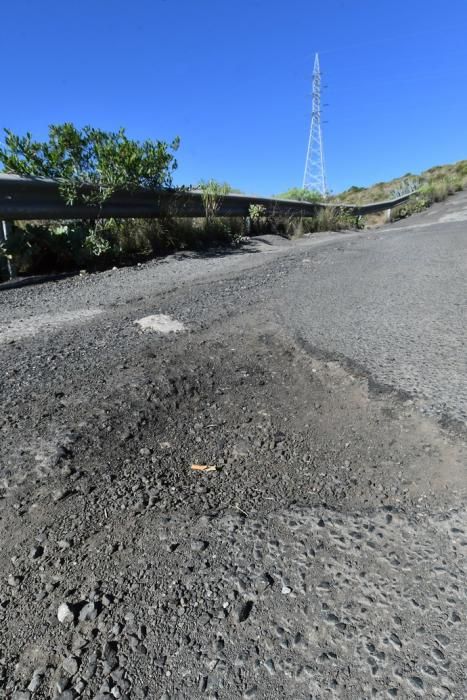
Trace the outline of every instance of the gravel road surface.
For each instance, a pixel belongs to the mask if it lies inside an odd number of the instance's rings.
[[[467,544],[466,492],[467,362],[466,344],[467,194],[462,192],[425,213],[380,229],[306,237],[294,242],[270,236],[250,241],[237,250],[179,254],[143,265],[0,292],[1,417],[0,434],[0,696],[17,700],[55,698],[266,699],[466,698],[467,689],[465,557]]]

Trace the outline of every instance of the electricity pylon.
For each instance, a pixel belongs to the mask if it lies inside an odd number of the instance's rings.
[[[305,167],[303,182],[303,189],[317,192],[326,198],[327,190],[325,172],[322,135],[321,122],[321,76],[318,53],[315,57],[313,75],[312,102],[312,112],[311,123]]]

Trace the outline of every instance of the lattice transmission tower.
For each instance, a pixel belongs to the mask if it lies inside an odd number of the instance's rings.
[[[312,104],[312,112],[311,123],[305,167],[303,182],[303,189],[317,192],[325,198],[327,193],[324,159],[321,120],[321,74],[318,54],[316,52],[313,73]]]

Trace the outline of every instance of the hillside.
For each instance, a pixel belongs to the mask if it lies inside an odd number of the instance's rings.
[[[420,188],[422,194],[433,202],[445,199],[448,195],[467,187],[467,160],[461,160],[456,163],[432,167],[418,175],[409,173],[387,182],[380,182],[366,188],[354,186],[331,198],[335,201],[362,204],[394,198],[412,190]]]

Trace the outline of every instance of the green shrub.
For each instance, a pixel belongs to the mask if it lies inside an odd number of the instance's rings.
[[[447,182],[449,193],[452,194],[456,192],[461,191],[463,188],[463,181],[461,177],[457,176],[452,176],[448,178]]]
[[[322,196],[319,192],[307,190],[302,188],[292,188],[287,191],[281,194],[275,195],[276,198],[283,199],[302,201],[313,203],[322,201]]]
[[[455,171],[458,176],[462,177],[467,176],[467,160],[462,160],[464,161],[459,161],[455,166]]]
[[[20,275],[70,271],[81,269],[103,269],[116,265],[127,265],[179,250],[190,249],[204,249],[212,245],[237,245],[244,234],[244,220],[240,218],[217,218],[210,221],[188,218],[167,218],[163,219],[128,219],[109,222],[103,234],[106,246],[98,257],[89,245],[89,228],[81,222],[62,222],[51,225],[47,222],[34,222],[14,226],[3,255],[10,255]]]
[[[67,204],[84,203],[100,207],[118,190],[134,191],[140,187],[157,191],[172,186],[172,173],[178,165],[173,154],[178,148],[179,140],[175,139],[171,144],[154,140],[137,141],[127,138],[124,128],[114,132],[106,132],[89,126],[79,129],[70,123],[49,126],[48,141],[34,141],[30,132],[22,137],[5,128],[4,145],[0,146],[0,162],[6,172],[24,175],[58,178],[60,191]],[[56,269],[100,258],[100,264],[114,259],[118,251],[118,225],[115,221],[98,219],[93,221],[85,221],[57,226],[23,226],[12,242],[8,242],[7,250],[20,269],[26,267]]]
[[[198,189],[201,190],[202,198],[205,210],[205,216],[207,222],[213,221],[218,212],[224,196],[230,193],[232,189],[228,183],[220,183],[213,179],[206,181],[201,181],[198,185]]]
[[[70,204],[79,201],[101,205],[118,189],[133,190],[141,187],[153,190],[169,187],[172,183],[172,174],[177,166],[173,153],[180,146],[178,137],[171,144],[153,140],[137,141],[128,138],[123,128],[116,132],[108,132],[88,126],[80,129],[68,122],[61,125],[50,125],[48,141],[34,141],[31,134],[21,137],[5,128],[4,146],[0,146],[0,162],[7,173],[55,178],[59,180],[62,194],[66,202]],[[93,186],[93,191],[83,193],[79,187],[84,184]]]

